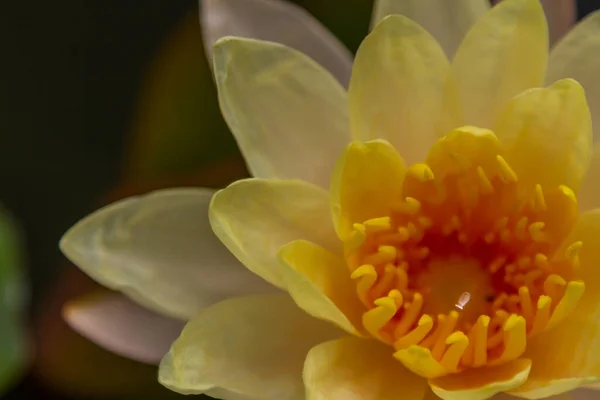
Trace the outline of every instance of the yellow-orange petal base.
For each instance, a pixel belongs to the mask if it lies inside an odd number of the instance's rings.
[[[363,316],[363,327],[375,338],[394,347],[394,357],[414,372],[429,379],[478,367],[499,365],[519,358],[526,349],[527,339],[555,325],[573,310],[584,292],[584,283],[573,278],[578,267],[578,252],[583,243],[563,244],[577,216],[577,199],[570,187],[525,187],[503,156],[503,149],[492,132],[474,127],[463,127],[440,139],[432,148],[425,163],[410,166],[404,177],[392,177],[388,179],[403,179],[402,194],[390,207],[389,214],[354,223],[345,243],[345,255],[358,296],[367,308]]]

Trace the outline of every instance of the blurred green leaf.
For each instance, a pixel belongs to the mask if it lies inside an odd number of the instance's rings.
[[[16,226],[7,213],[0,209],[0,393],[4,392],[8,386],[12,384],[24,367],[26,355],[27,336],[24,327],[23,316],[26,294],[23,272],[23,264],[21,247]]]

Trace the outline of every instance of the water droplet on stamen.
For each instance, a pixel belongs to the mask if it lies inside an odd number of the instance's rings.
[[[458,301],[455,305],[458,309],[463,310],[465,305],[469,302],[471,296],[469,292],[465,292],[459,297]]]

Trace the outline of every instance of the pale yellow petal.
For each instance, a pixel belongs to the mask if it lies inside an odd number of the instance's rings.
[[[450,1],[444,0],[376,0],[374,4],[371,25],[376,26],[385,16],[394,14],[403,15],[416,22],[428,31],[440,44],[449,59],[452,59],[460,43],[474,23],[490,9],[489,0],[454,0]]]
[[[442,108],[444,86],[449,69],[449,64],[442,50],[433,37],[417,24],[406,17],[394,15],[384,19],[363,42],[357,53],[350,83],[348,98],[353,139],[357,140],[386,139],[395,146],[408,163],[423,161],[429,148],[437,137]]]
[[[237,181],[214,195],[209,212],[210,223],[216,235],[235,256],[250,270],[278,287],[285,288],[285,283],[281,276],[277,253],[284,244],[297,239],[305,239],[318,244],[333,252],[339,249],[340,244],[334,232],[331,220],[329,200],[327,192],[319,187],[303,181],[285,180],[248,179]]]
[[[161,363],[159,371],[159,381],[170,389],[183,394],[196,394],[205,393],[225,399],[304,400],[304,390],[302,382],[302,369],[308,350],[319,343],[339,337],[341,331],[331,325],[313,318],[297,307],[287,294],[235,298],[223,301],[204,310],[188,323]]]
[[[547,88],[532,89],[513,99],[499,117],[495,125],[494,131],[506,149],[506,160],[518,177],[519,182],[533,188],[537,183],[544,187],[555,187],[559,185],[566,185],[577,192],[590,162],[592,149],[592,138],[590,117],[583,89],[575,80],[566,79],[557,82]]]
[[[526,381],[531,368],[531,361],[526,359],[518,359],[498,366],[470,369],[458,374],[450,375],[430,380],[430,384],[434,393],[444,400],[484,400],[488,399],[496,394],[515,388],[521,385]]]
[[[409,371],[393,358],[391,348],[373,340],[368,340],[351,337],[345,337],[340,339],[320,344],[312,349],[308,354],[304,368],[304,381],[306,389],[306,400],[422,400],[428,390],[426,380]]]
[[[342,256],[333,254],[318,245],[302,240],[297,240],[282,247],[279,254],[282,264],[282,274],[287,290],[298,305],[308,313],[317,318],[329,321],[350,333],[357,334],[362,330],[362,314],[366,311],[364,306],[359,300],[355,288],[355,284],[350,278],[350,273]]]
[[[298,50],[311,57],[335,76],[343,86],[347,86],[350,78],[352,63],[352,56],[348,49],[312,15],[304,9],[292,2],[265,0],[200,0],[200,14],[202,33],[207,53],[211,57],[212,47],[217,40],[226,36],[236,36],[277,42]]]
[[[580,266],[573,278],[583,280],[585,284],[585,293],[571,316],[552,329],[530,339],[524,357],[532,359],[533,365],[528,381],[513,394],[533,399],[562,393],[593,382],[600,379],[600,308],[600,247],[597,242],[600,237],[600,208],[581,214],[571,234],[564,244],[582,241],[582,246],[579,255]]]
[[[596,126],[598,133],[594,138],[596,142],[600,136],[600,87],[597,73],[600,69],[600,12],[595,12],[584,19],[573,28],[556,46],[550,54],[547,81],[549,83],[565,78],[571,78],[576,80],[584,87],[592,118],[592,124]]]
[[[70,327],[81,335],[105,349],[124,357],[148,364],[158,364],[160,360],[167,352],[170,346],[178,336],[185,324],[181,321],[161,316],[132,302],[122,294],[106,293],[94,293],[69,302],[63,307],[63,317]]]
[[[581,211],[585,211],[600,207],[600,142],[594,145],[592,152],[591,161],[586,174],[584,177],[580,190],[577,196],[579,208]]]
[[[598,382],[600,378],[587,377],[589,378],[565,378],[546,381],[542,382],[534,379],[530,382],[528,382],[510,393],[516,397],[528,399],[554,399],[555,397],[568,396],[578,388],[585,385],[590,382]]]
[[[349,140],[349,129],[346,94],[343,88],[328,72],[307,56],[294,49],[275,43],[240,38],[226,37],[218,41],[213,50],[215,74],[222,113],[236,140],[245,158],[251,173],[256,177],[270,178],[302,179],[327,187],[334,163]]]
[[[543,10],[538,0],[504,0],[490,11],[474,25],[457,51],[452,68],[458,85],[459,95],[465,118],[464,124],[473,125],[489,129],[497,113],[507,104],[510,99],[527,89],[542,86],[545,78],[548,50],[547,28]]]
[[[399,199],[406,170],[405,164],[397,152],[387,141],[372,141],[367,143],[355,142],[350,144],[336,165],[332,179],[330,192],[331,198],[331,206],[335,227],[338,234],[342,239],[348,239],[353,223],[361,223],[368,219],[387,216],[393,203]]]
[[[60,242],[60,248],[67,257],[87,274],[103,285],[122,292],[137,302],[160,313],[186,320],[192,317],[202,308],[232,296],[262,293],[275,289],[250,272],[232,256],[213,233],[208,220],[208,206],[214,193],[212,189],[187,188],[162,190],[118,201],[95,212],[78,222],[64,234]]]

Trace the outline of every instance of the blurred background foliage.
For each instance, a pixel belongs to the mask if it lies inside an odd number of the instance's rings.
[[[62,257],[56,244],[64,230],[96,207],[123,197],[163,187],[197,185],[219,187],[248,174],[233,139],[219,113],[213,82],[201,39],[197,5],[195,0],[95,1],[64,0],[59,2],[5,2],[1,24],[9,34],[1,35],[4,60],[11,61],[2,63],[2,106],[0,110],[3,131],[0,149],[0,200],[22,228],[22,237],[14,231],[16,225],[0,214],[0,363],[13,356],[17,367],[30,366],[28,373],[18,375],[19,368],[10,371],[0,368],[0,395],[10,384],[13,390],[4,397],[11,399],[91,399],[176,398],[156,383],[156,368],[131,361],[106,352],[70,330],[59,315],[64,302],[100,288]],[[313,14],[354,53],[367,32],[373,0],[295,0]],[[27,314],[29,333],[7,330],[5,318],[18,318],[20,299],[7,314],[7,279],[22,280],[21,262],[26,259],[30,298]],[[579,1],[579,17],[599,7],[597,0]],[[15,340],[14,355],[2,347]]]

